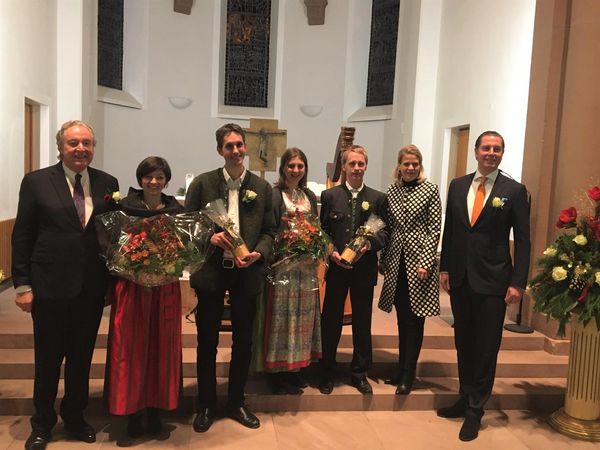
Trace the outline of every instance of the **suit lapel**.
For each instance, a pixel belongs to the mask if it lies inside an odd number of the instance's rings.
[[[66,176],[62,167],[62,163],[59,163],[53,167],[56,169],[52,172],[51,182],[56,192],[58,199],[63,206],[67,216],[72,223],[76,226],[81,227],[81,225],[75,206],[67,181]]]
[[[468,208],[468,198],[469,190],[473,180],[475,173],[472,173],[463,178],[463,182],[458,186],[458,198],[460,202],[460,216],[465,226],[471,228],[469,215]]]

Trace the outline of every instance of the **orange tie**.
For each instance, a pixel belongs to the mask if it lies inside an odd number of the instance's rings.
[[[477,220],[483,208],[484,204],[485,194],[486,196],[485,185],[486,177],[481,176],[480,179],[480,183],[476,192],[473,207],[471,219],[471,226],[473,226]]]

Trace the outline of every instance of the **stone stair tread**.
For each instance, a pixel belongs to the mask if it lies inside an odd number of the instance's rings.
[[[562,378],[497,378],[494,385],[494,395],[542,394],[546,392],[564,391],[566,380]],[[456,394],[458,387],[458,379],[453,377],[417,377],[410,396]],[[5,379],[0,381],[0,401],[8,399],[26,398],[31,399],[33,394],[33,380],[23,379]],[[346,382],[349,382],[349,378],[337,382],[332,394],[327,396],[321,394],[316,386],[310,386],[304,389],[304,396],[316,395],[331,398],[335,396],[359,396],[367,398]],[[301,398],[301,396],[283,396],[270,394],[263,379],[254,378],[248,381],[246,391],[248,397],[256,396]],[[375,395],[395,395],[395,386],[384,384],[382,380],[369,379]],[[90,379],[90,397],[102,397],[104,381],[100,379]],[[191,377],[183,378],[184,396],[195,396],[196,379]],[[218,381],[218,396],[226,395],[227,379],[220,377]],[[64,387],[61,381],[58,391],[58,398],[61,398],[64,392]]]
[[[568,356],[553,355],[541,350],[529,350],[527,351],[500,351],[498,358],[498,363],[515,364],[568,364]],[[452,349],[422,349],[419,359],[419,363],[456,363],[456,352]],[[33,364],[33,349],[0,349],[0,364],[15,364],[28,363]],[[373,361],[394,363],[397,359],[397,349],[384,349],[378,348],[373,351]],[[196,348],[182,348],[183,363],[191,363],[196,361]],[[107,349],[103,348],[95,348],[92,364],[104,363],[106,359]],[[231,355],[231,348],[219,348],[217,355],[217,362],[229,362]],[[350,349],[339,349],[336,360],[341,363],[349,362],[352,358]]]

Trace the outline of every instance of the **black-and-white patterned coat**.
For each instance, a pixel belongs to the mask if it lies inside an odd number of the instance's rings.
[[[384,270],[384,281],[378,307],[387,312],[392,310],[399,270],[406,270],[400,266],[401,255],[404,251],[409,290],[411,310],[419,317],[440,315],[439,294],[439,277],[436,257],[441,228],[441,204],[438,186],[426,181],[415,186],[395,183],[389,187],[387,195],[387,222],[390,232],[390,242],[382,259]],[[416,275],[417,267],[429,270],[429,277],[424,280],[418,279]]]

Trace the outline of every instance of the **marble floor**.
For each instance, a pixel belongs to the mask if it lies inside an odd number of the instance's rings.
[[[103,449],[127,447],[143,449],[241,449],[245,450],[298,449],[429,449],[500,449],[504,450],[537,449],[541,450],[566,449],[598,449],[600,444],[574,440],[556,433],[548,425],[544,416],[532,415],[529,411],[508,411],[490,411],[484,417],[479,438],[467,443],[459,441],[457,436],[461,423],[459,419],[450,420],[438,418],[433,411],[398,412],[312,412],[269,414],[258,414],[263,426],[257,430],[247,429],[228,419],[217,420],[209,431],[203,434],[195,433],[191,426],[192,417],[171,416],[166,419],[163,433],[155,438],[143,438],[132,440],[124,433],[124,420],[92,417],[90,421],[98,430],[96,444],[86,444],[70,440],[64,435],[61,424],[57,425],[48,449]],[[28,418],[20,416],[0,416],[0,449],[22,449],[30,430]]]

